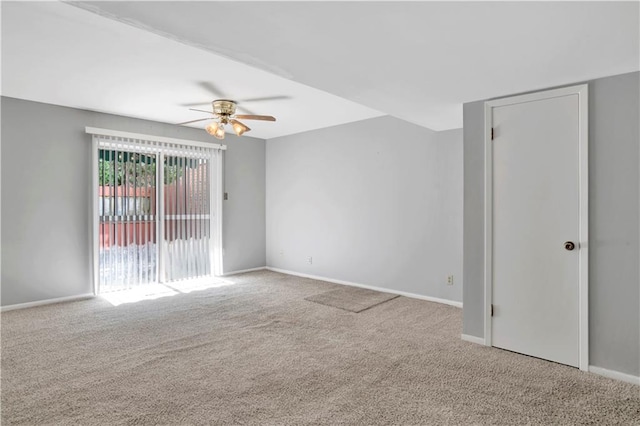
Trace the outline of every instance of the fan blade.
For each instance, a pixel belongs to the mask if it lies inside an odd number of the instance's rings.
[[[206,102],[192,103],[187,103],[179,104],[179,106],[186,107],[194,107],[206,105],[211,105],[211,101],[204,101]]]
[[[276,118],[272,116],[260,115],[235,115],[235,118],[251,120],[273,121],[276,121]]]
[[[278,96],[271,96],[267,97],[251,98],[238,100],[239,103],[246,102],[259,102],[264,101],[283,100],[287,100],[292,98],[289,96],[284,95],[280,95]]]
[[[215,115],[212,111],[209,111],[197,109],[189,108],[189,110],[201,112],[207,113]]]
[[[192,123],[201,121],[210,120],[214,118],[215,117],[209,117],[211,118],[206,118],[194,120],[184,122],[180,123],[177,123],[177,125],[184,125]]]
[[[203,82],[199,82],[198,85],[206,90],[213,95],[218,98],[226,98],[226,97],[219,89],[219,88],[212,83],[204,81]]]

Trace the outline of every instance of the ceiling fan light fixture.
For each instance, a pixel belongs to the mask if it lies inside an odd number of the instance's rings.
[[[213,136],[216,136],[216,132],[217,132],[220,126],[218,122],[212,122],[205,127],[206,132]]]
[[[218,139],[224,139],[225,135],[225,130],[223,126],[221,125],[220,124],[217,128],[217,129],[213,135],[215,137]]]
[[[232,127],[237,136],[240,136],[246,132],[249,128],[243,124],[235,120],[234,120],[232,124]]]

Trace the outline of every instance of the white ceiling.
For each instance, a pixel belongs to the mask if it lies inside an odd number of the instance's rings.
[[[633,71],[640,69],[639,2],[183,2],[123,2],[83,2],[78,5],[97,14],[62,4],[2,4],[2,90],[5,95],[169,122],[199,118],[196,113],[186,111],[180,104],[213,98],[198,82],[213,82],[225,95],[237,98],[286,96],[290,98],[246,104],[254,113],[277,115],[278,123],[255,123],[253,135],[266,138],[387,114],[436,130],[462,127],[462,103]]]

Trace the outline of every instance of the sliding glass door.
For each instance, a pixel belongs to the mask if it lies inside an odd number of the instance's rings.
[[[102,293],[128,289],[156,283],[165,283],[209,277],[219,272],[220,266],[221,190],[221,150],[202,146],[190,146],[184,143],[172,143],[94,134],[95,161],[94,192],[95,207],[94,212],[94,249],[97,292]]]

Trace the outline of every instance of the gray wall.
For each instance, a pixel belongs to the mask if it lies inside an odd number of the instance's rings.
[[[383,117],[267,140],[267,264],[271,267],[462,302],[462,130],[437,133],[392,117]],[[446,280],[449,274],[454,275],[454,286],[447,286]],[[308,263],[308,257],[313,257],[313,264]]]
[[[228,200],[224,202],[225,209],[223,213],[224,253],[224,273],[266,266],[265,195],[265,162],[266,146],[264,140],[245,137],[234,137],[226,143],[228,147],[225,159],[225,190],[228,194]]]
[[[2,151],[1,166],[2,180],[1,243],[2,249],[1,306],[83,294],[91,292],[90,210],[91,190],[91,137],[83,132],[86,126],[211,142],[212,138],[202,130],[2,97]],[[265,243],[264,182],[265,146],[262,140],[231,135],[225,141],[228,146],[225,178],[230,200],[224,204],[224,271],[265,266]]]
[[[484,289],[483,285],[484,271],[484,147],[484,102],[464,103],[463,110],[463,166],[464,186],[463,239],[463,271],[465,278],[463,285],[463,334],[480,337],[484,337],[484,316],[483,311]]]
[[[589,353],[591,365],[638,376],[640,372],[640,248],[640,183],[639,162],[640,72],[626,74],[589,81],[589,220],[590,246],[589,285]],[[484,116],[483,101],[464,104],[464,310],[463,333],[479,337],[483,337],[483,211],[484,207],[483,188],[484,169],[483,136]]]

